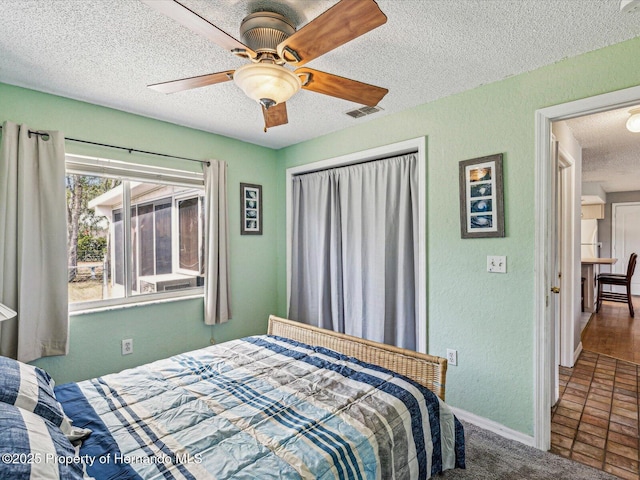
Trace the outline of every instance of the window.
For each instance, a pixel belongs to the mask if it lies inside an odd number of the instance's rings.
[[[69,272],[69,300],[71,309],[81,309],[141,301],[141,296],[148,300],[164,296],[174,296],[197,292],[204,285],[204,188],[201,174],[99,159],[67,156],[67,185]]]

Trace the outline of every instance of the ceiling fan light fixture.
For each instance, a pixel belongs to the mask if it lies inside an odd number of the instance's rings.
[[[626,123],[626,128],[630,131],[636,133],[640,133],[640,108],[635,108],[629,111],[630,116]]]
[[[284,67],[278,65],[262,63],[254,63],[243,66],[236,70],[233,77],[235,82],[243,91],[248,97],[263,105],[273,105],[285,102],[301,89],[301,81],[294,73]]]

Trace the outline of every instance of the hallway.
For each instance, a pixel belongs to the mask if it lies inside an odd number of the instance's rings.
[[[583,351],[573,368],[560,367],[560,400],[552,411],[551,440],[551,452],[606,471],[624,479],[640,480],[639,432],[640,428],[638,413],[639,409],[638,380],[640,368],[640,316],[637,321],[630,317],[627,305],[605,302],[598,314],[594,314],[582,335]]]
[[[582,334],[583,350],[606,355],[634,363],[640,364],[640,309],[640,297],[633,297],[634,308],[636,312],[636,318],[630,317],[627,304],[604,301],[599,313],[594,313]]]

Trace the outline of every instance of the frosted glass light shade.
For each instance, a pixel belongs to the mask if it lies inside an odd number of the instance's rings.
[[[242,66],[234,72],[233,78],[235,82],[244,92],[249,97],[259,103],[264,100],[270,100],[276,104],[285,102],[301,89],[301,81],[295,74],[284,67],[272,64],[266,64],[256,63]]]
[[[629,131],[636,133],[640,133],[640,108],[629,110],[631,115],[627,121],[626,126]]]

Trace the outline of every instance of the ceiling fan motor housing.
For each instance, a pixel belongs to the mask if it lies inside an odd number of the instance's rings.
[[[242,22],[240,28],[240,35],[243,43],[258,53],[268,53],[277,55],[277,45],[292,35],[295,31],[295,26],[285,17],[274,12],[256,12],[247,16]]]

